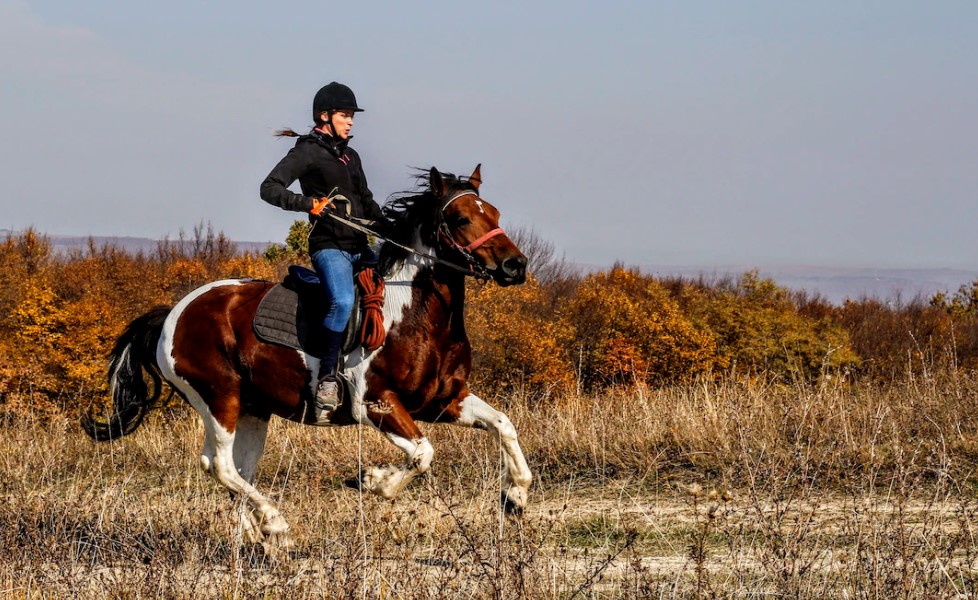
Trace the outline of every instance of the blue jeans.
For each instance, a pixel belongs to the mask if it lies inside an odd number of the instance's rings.
[[[329,303],[327,312],[322,324],[324,328],[334,333],[343,333],[353,311],[355,298],[354,291],[353,267],[360,259],[360,253],[351,253],[337,249],[324,249],[316,252],[311,256],[311,261],[323,285]]]

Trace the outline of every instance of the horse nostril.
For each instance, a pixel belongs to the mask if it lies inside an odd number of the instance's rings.
[[[509,276],[515,277],[522,276],[525,272],[527,261],[525,257],[520,256],[507,259],[502,264],[503,271]]]

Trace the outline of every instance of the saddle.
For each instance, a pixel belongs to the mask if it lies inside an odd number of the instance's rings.
[[[273,286],[260,302],[253,321],[254,331],[260,340],[299,350],[316,357],[322,357],[322,321],[325,316],[327,303],[326,296],[317,274],[310,269],[296,265],[291,265],[282,283]],[[386,335],[383,325],[383,302],[384,282],[371,268],[364,268],[355,277],[355,307],[344,331],[343,354],[347,354],[362,346],[369,352],[380,347],[384,342]]]

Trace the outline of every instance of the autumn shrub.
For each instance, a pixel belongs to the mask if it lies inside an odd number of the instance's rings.
[[[683,314],[678,304],[660,283],[636,270],[617,266],[606,272],[594,273],[585,278],[567,303],[562,315],[574,330],[572,352],[579,356],[579,374],[586,387],[638,381],[659,384],[687,379],[698,374],[710,372],[718,363],[715,340],[712,331],[698,327]]]
[[[852,349],[845,328],[835,321],[832,314],[819,305],[820,311],[809,305],[807,315],[798,304],[800,298],[770,279],[762,278],[755,272],[747,272],[735,281],[728,278],[713,283],[677,280],[672,281],[669,286],[684,312],[698,326],[712,332],[717,345],[717,365],[738,372],[756,373],[761,371],[773,374],[812,379],[827,369],[853,369],[860,359]]]
[[[952,318],[952,322],[950,330],[950,340],[945,340],[945,347],[949,343],[953,348],[953,361],[955,365],[973,370],[978,370],[978,279],[961,286],[955,294],[939,293],[932,297],[929,303],[930,307],[942,310]]]
[[[33,230],[28,230],[21,235],[8,238],[0,249],[2,270],[0,284],[4,290],[4,307],[0,330],[2,334],[2,347],[0,351],[3,367],[0,371],[0,407],[26,412],[50,399],[61,396],[61,383],[58,372],[48,368],[63,336],[59,321],[58,299],[54,289],[51,268],[51,247],[48,241]],[[55,408],[49,402],[48,406],[38,406],[38,410],[51,412]]]
[[[227,237],[197,228],[194,239],[183,239],[178,243],[162,242],[154,254],[129,253],[113,245],[97,246],[91,241],[86,248],[56,256],[45,238],[31,229],[0,242],[0,361],[0,413],[43,415],[66,411],[73,412],[106,393],[106,357],[120,332],[131,319],[155,305],[173,304],[191,289],[211,280],[233,277],[275,278],[277,266],[252,253],[238,253],[228,246]]]
[[[516,287],[502,288],[498,286],[473,284],[469,286],[469,300],[466,315],[466,325],[473,348],[473,383],[481,391],[498,394],[516,389],[536,395],[550,395],[553,391],[562,392],[574,384],[575,376],[568,348],[572,347],[573,328],[547,310],[542,297],[547,291],[531,277],[526,284]]]
[[[978,369],[978,315],[969,313],[939,295],[929,302],[920,297],[905,301],[900,300],[886,301],[875,298],[866,298],[846,301],[840,310],[839,321],[850,333],[854,349],[864,360],[862,371],[868,376],[883,380],[892,380],[939,370],[961,368]]]

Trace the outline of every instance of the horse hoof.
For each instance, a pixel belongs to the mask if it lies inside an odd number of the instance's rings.
[[[522,517],[524,512],[524,506],[515,501],[506,493],[501,493],[501,501],[506,514],[513,517]]]
[[[270,548],[281,552],[286,552],[293,549],[295,545],[293,538],[288,532],[283,532],[270,535],[266,537],[266,541],[263,545],[267,552]]]
[[[365,490],[386,499],[393,498],[397,493],[411,479],[405,471],[393,466],[380,467],[376,466],[365,469],[361,479],[361,484]]]

